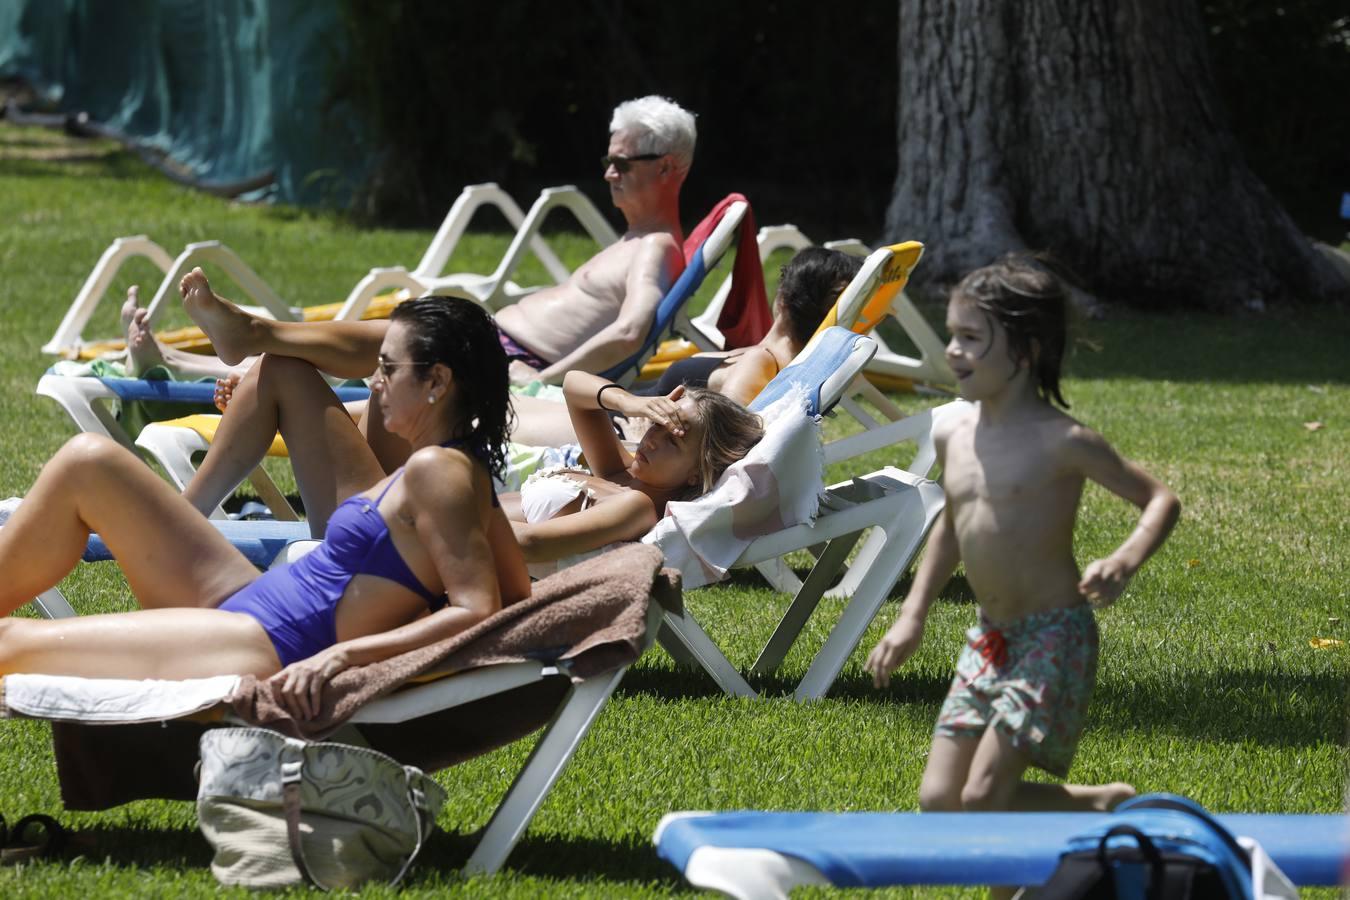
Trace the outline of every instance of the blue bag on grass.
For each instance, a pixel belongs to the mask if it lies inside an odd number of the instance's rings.
[[[1251,857],[1238,841],[1201,806],[1186,798],[1165,794],[1150,794],[1127,801],[1118,807],[1109,822],[1072,839],[1051,878],[1032,895],[1041,900],[1072,900],[1078,898],[1133,900],[1253,900]]]

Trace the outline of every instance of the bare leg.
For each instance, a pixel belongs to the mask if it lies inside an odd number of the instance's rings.
[[[233,365],[251,355],[269,354],[303,359],[322,371],[342,377],[363,378],[374,372],[381,343],[388,326],[387,320],[347,322],[280,322],[250,315],[214,293],[201,269],[196,268],[183,278],[180,285],[185,309],[191,318],[209,336],[217,353],[226,364]]]
[[[261,461],[276,432],[280,431],[287,445],[312,532],[320,537],[333,510],[340,501],[379,482],[385,474],[376,456],[333,393],[314,367],[295,358],[266,356],[246,374],[235,389],[206,458],[182,496],[204,514],[215,507]]]
[[[919,795],[921,809],[928,812],[956,812],[962,809],[961,800],[962,790],[969,774],[972,760],[979,745],[979,738],[974,736],[958,738],[935,734],[922,779]]]
[[[121,309],[121,317],[127,345],[127,372],[135,378],[147,370],[164,362],[160,347],[152,332],[146,323],[148,312],[138,306],[138,286],[133,285],[128,289],[126,301]]]
[[[966,811],[989,810],[1009,810],[1012,805],[1012,799],[1018,790],[1022,775],[1031,763],[1029,753],[1015,746],[1009,736],[996,727],[989,727],[982,735],[970,764],[969,773],[961,793],[962,806]]]
[[[28,495],[0,532],[0,615],[6,615],[57,583],[77,564],[92,531],[101,535],[120,564],[137,599],[146,608],[196,606],[213,607],[258,576],[256,569],[222,535],[136,457],[108,438],[86,433],[71,439],[44,467]]]
[[[148,310],[138,307],[138,286],[133,285],[128,290],[127,299],[120,312],[127,343],[127,370],[130,375],[138,377],[154,366],[163,366],[176,377],[191,379],[204,378],[225,378],[236,372],[240,374],[256,361],[252,358],[246,359],[237,367],[231,367],[215,356],[189,353],[161,344],[148,324]]]
[[[511,399],[517,417],[515,427],[511,434],[511,440],[526,445],[555,447],[570,443],[579,443],[565,404],[526,396],[516,396]]]
[[[280,662],[263,628],[246,614],[210,609],[154,609],[50,621],[11,618],[0,620],[0,675],[15,672],[90,677],[176,679],[209,677],[224,674],[250,674],[264,678],[280,670]]]
[[[1051,784],[1021,781],[1012,797],[1010,808],[1015,811],[1110,811],[1126,799],[1135,796],[1136,792],[1132,785],[1122,782],[1099,785]]]

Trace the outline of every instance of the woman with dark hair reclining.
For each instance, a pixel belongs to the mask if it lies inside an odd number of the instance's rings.
[[[61,579],[77,563],[92,531],[103,537],[122,567],[142,610],[61,620],[0,619],[0,671],[138,678],[186,678],[238,673],[274,678],[283,701],[301,718],[316,713],[323,686],[337,672],[444,640],[530,593],[522,557],[492,489],[492,476],[501,470],[509,415],[507,361],[489,317],[468,300],[427,298],[400,304],[383,339],[373,391],[379,398],[383,426],[413,448],[406,465],[387,477],[371,449],[313,366],[286,360],[291,397],[281,421],[282,434],[294,437],[301,494],[341,501],[329,518],[324,543],[300,561],[260,574],[203,516],[135,457],[108,439],[85,433],[72,439],[53,457],[0,533],[0,565],[7,574],[0,592],[0,614],[8,614]]]

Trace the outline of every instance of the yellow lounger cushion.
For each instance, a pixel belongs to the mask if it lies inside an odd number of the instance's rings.
[[[212,442],[221,419],[219,415],[198,414],[157,423],[166,426],[173,426],[189,428],[202,437],[208,444]],[[288,457],[288,451],[279,433],[273,440],[267,452],[268,456],[284,458]]]

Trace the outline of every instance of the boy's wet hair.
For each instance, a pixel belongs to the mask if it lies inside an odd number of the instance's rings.
[[[1040,396],[1048,402],[1055,402],[1067,409],[1069,405],[1062,396],[1059,383],[1065,350],[1069,299],[1068,288],[1062,279],[1047,269],[1044,261],[1025,256],[1011,256],[970,273],[956,287],[951,299],[971,303],[1003,327],[1008,337],[1009,355],[1014,362],[1028,361]]]

